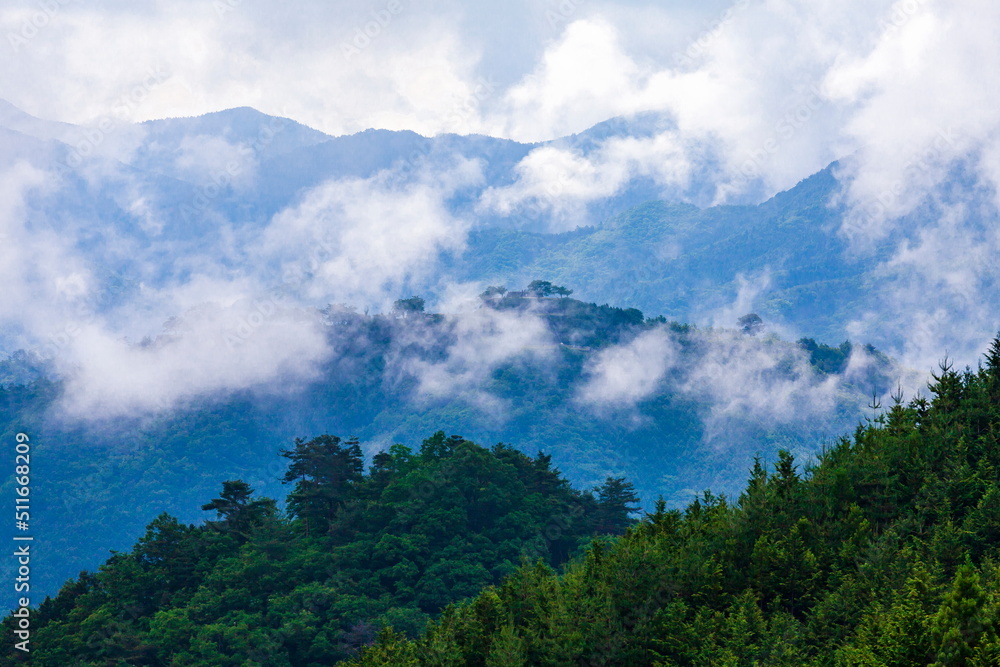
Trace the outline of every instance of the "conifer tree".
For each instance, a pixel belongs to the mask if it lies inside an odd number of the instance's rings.
[[[933,667],[964,667],[969,664],[975,653],[976,648],[982,641],[996,635],[988,616],[987,598],[980,582],[979,574],[971,563],[967,561],[958,570],[953,581],[952,588],[946,597],[933,622],[934,647],[936,651],[936,661]]]
[[[350,498],[354,485],[362,479],[364,460],[359,444],[355,439],[344,442],[337,436],[322,435],[307,442],[298,437],[295,441],[295,447],[291,450],[282,450],[281,454],[292,461],[282,479],[283,483],[295,483],[294,489],[288,498],[288,508],[291,515],[304,519],[309,532],[310,524],[328,529],[338,508]]]
[[[612,534],[622,534],[630,522],[629,515],[639,510],[639,499],[632,484],[626,481],[624,477],[608,477],[604,483],[596,489],[597,497],[599,522],[597,528],[598,532]]]
[[[252,500],[253,489],[245,482],[241,480],[228,480],[223,482],[223,490],[219,497],[206,504],[202,505],[202,511],[217,511],[218,521],[208,523],[212,527],[242,535],[253,525],[258,523],[267,515],[275,511],[275,502],[268,498]]]

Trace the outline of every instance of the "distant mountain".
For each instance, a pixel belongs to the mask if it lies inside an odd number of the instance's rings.
[[[888,257],[897,239],[890,238],[871,253],[852,253],[845,238],[838,234],[842,211],[827,204],[839,186],[833,174],[835,164],[757,206],[721,206],[703,209],[687,204],[652,201],[635,206],[597,225],[558,235],[498,228],[473,230],[467,251],[447,265],[459,279],[482,281],[489,284],[522,283],[539,276],[570,285],[593,300],[627,306],[681,320],[704,321],[709,313],[723,309],[737,299],[742,278],[749,283],[761,283],[761,294],[754,307],[763,318],[826,341],[847,338],[845,325],[868,309],[877,309],[877,276],[873,273]],[[721,325],[735,326],[735,316]]]
[[[276,378],[273,387],[197,396],[175,412],[91,423],[66,422],[58,409],[63,383],[33,354],[20,353],[18,322],[0,321],[0,350],[11,357],[0,368],[0,421],[7,433],[29,428],[38,438],[38,510],[52,528],[46,537],[59,546],[41,558],[39,586],[52,588],[78,568],[99,563],[98,544],[126,548],[152,516],[166,510],[193,521],[201,514],[187,499],[211,497],[223,478],[244,477],[268,495],[283,497],[273,474],[277,451],[295,437],[329,432],[362,437],[369,454],[397,440],[416,441],[441,428],[485,444],[503,440],[530,453],[543,449],[576,485],[591,487],[612,473],[630,477],[648,507],[657,494],[678,505],[703,488],[738,491],[755,451],[771,456],[781,445],[806,455],[855,426],[872,391],[885,392],[899,372],[861,341],[844,345],[847,323],[869,311],[880,313],[885,259],[906,238],[901,231],[867,253],[854,255],[838,232],[843,212],[829,203],[838,186],[831,167],[759,205],[695,207],[705,174],[695,176],[688,192],[668,193],[641,177],[589,205],[573,231],[553,234],[546,218],[481,208],[483,193],[517,183],[524,158],[540,148],[567,149],[577,156],[594,155],[608,138],[646,137],[670,125],[655,115],[609,121],[578,135],[539,145],[492,138],[373,130],[336,138],[244,107],[195,118],[75,127],[40,120],[0,104],[0,151],[8,167],[29,184],[18,217],[25,239],[67,244],[66,253],[93,272],[93,309],[110,318],[124,310],[151,331],[142,346],[170,338],[169,326],[144,309],[160,290],[186,289],[206,266],[212,278],[263,286],[281,284],[281,269],[254,255],[262,230],[324,183],[376,177],[394,187],[432,183],[456,163],[474,164],[482,178],[463,181],[442,203],[446,213],[462,221],[463,251],[427,251],[418,258],[428,270],[405,281],[389,299],[419,295],[432,305],[460,282],[516,288],[538,278],[566,285],[578,299],[503,301],[462,316],[378,314],[328,306],[329,294],[296,295],[294,307],[324,312],[332,356],[314,380]],[[764,320],[757,336],[734,327],[752,309]],[[333,228],[344,221],[322,211],[312,221]],[[184,299],[215,298],[192,288]],[[903,334],[885,326],[883,341]],[[510,348],[505,337],[527,334]]]
[[[451,281],[475,281],[485,284],[520,284],[541,276],[571,285],[587,300],[630,306],[683,321],[732,325],[718,314],[736,301],[741,286],[759,293],[750,302],[766,320],[799,334],[830,340],[847,338],[846,324],[884,307],[876,297],[892,278],[884,263],[906,238],[906,223],[874,247],[855,253],[840,232],[844,211],[832,203],[840,185],[834,175],[836,163],[758,205],[699,207],[679,201],[700,201],[709,173],[696,174],[686,192],[668,194],[649,180],[638,176],[616,193],[589,203],[576,231],[551,233],[544,210],[503,213],[481,205],[483,193],[517,183],[524,158],[539,148],[567,149],[579,156],[593,156],[609,138],[646,137],[670,127],[669,120],[653,115],[607,121],[579,134],[543,144],[527,144],[481,136],[442,135],[428,139],[411,132],[372,130],[334,138],[296,123],[242,107],[201,116],[112,125],[106,132],[41,121],[5,103],[0,104],[0,145],[9,164],[24,162],[59,175],[32,204],[33,217],[49,223],[55,233],[80,239],[79,249],[108,283],[159,286],[178,276],[178,259],[200,254],[236,271],[263,272],[263,266],[246,267],[256,230],[263,229],[277,214],[299,203],[310,190],[330,181],[368,178],[391,169],[394,182],[405,184],[446,170],[461,160],[474,161],[482,170],[482,181],[457,189],[445,203],[451,214],[469,221],[469,237],[465,252],[444,256],[429,278],[408,283],[408,288],[433,302]],[[893,348],[900,342],[900,331],[887,326],[871,342]],[[912,214],[915,221],[936,213],[921,210]],[[89,225],[85,233],[68,228],[70,224]]]
[[[56,140],[68,143],[79,133],[79,128],[70,124],[40,119],[25,112],[4,100],[0,98],[0,128],[20,133],[43,141]]]

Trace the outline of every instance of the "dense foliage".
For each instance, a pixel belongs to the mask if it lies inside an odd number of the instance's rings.
[[[229,665],[329,665],[352,654],[384,625],[415,634],[445,606],[498,583],[526,559],[558,567],[596,534],[622,534],[637,500],[628,482],[611,477],[593,493],[574,490],[543,454],[531,458],[503,444],[488,449],[439,431],[416,452],[399,444],[378,455],[365,475],[359,444],[327,435],[303,442],[282,453],[290,461],[284,479],[293,488],[287,503],[289,518],[281,517],[273,500],[253,497],[251,486],[240,480],[225,481],[220,496],[202,506],[217,518],[202,526],[186,525],[163,513],[129,553],[115,553],[97,573],[83,573],[33,612],[32,653],[22,655],[7,642],[4,665],[26,657],[32,665],[180,665],[214,667]]]
[[[747,488],[735,502],[707,493],[681,512],[660,506],[618,541],[597,541],[561,576],[542,563],[524,566],[498,586],[491,586],[473,600],[453,606],[416,641],[408,641],[390,629],[352,665],[478,665],[781,666],[988,667],[1000,664],[1000,340],[995,340],[981,369],[958,372],[944,364],[930,387],[932,400],[916,397],[907,404],[900,400],[821,456],[818,464],[801,471],[790,454],[781,452],[770,471],[760,461],[753,467]]]

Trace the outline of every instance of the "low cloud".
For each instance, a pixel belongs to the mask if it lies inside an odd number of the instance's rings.
[[[821,375],[810,365],[807,353],[796,345],[775,339],[761,339],[732,331],[715,330],[696,333],[689,360],[677,389],[684,395],[708,406],[706,417],[710,424],[731,420],[748,421],[771,425],[804,421],[819,415],[830,415],[836,406],[837,394],[843,378],[836,375]]]
[[[416,379],[417,399],[462,399],[502,419],[504,402],[486,389],[491,375],[500,366],[520,361],[540,365],[551,362],[557,347],[545,320],[530,311],[500,310],[483,307],[446,316],[449,340],[442,356],[422,357],[418,350],[422,347],[420,337],[428,335],[417,322],[408,333],[405,324],[398,341],[395,358],[391,363],[402,373]]]
[[[905,340],[886,349],[923,370],[946,350],[963,363],[973,363],[997,327],[997,212],[1000,201],[1000,58],[992,28],[1000,21],[1000,6],[987,1],[875,0],[705,3],[696,9],[661,8],[642,2],[548,5],[519,2],[510,22],[476,20],[497,10],[447,3],[386,14],[364,3],[301,3],[294,12],[276,13],[257,0],[236,3],[179,3],[148,6],[117,1],[95,6],[63,2],[0,9],[0,27],[10,66],[0,71],[0,85],[19,107],[89,124],[83,129],[15,119],[28,134],[67,141],[65,160],[79,165],[80,189],[107,190],[129,220],[109,223],[98,209],[50,218],[34,204],[58,186],[58,179],[12,158],[3,179],[0,218],[6,294],[0,305],[5,338],[37,347],[50,340],[86,339],[111,363],[117,340],[161,336],[160,321],[198,306],[191,285],[215,285],[201,299],[220,312],[279,290],[290,305],[305,308],[340,301],[386,306],[417,282],[435,277],[441,254],[461,252],[471,223],[449,211],[449,197],[482,186],[482,164],[464,161],[411,178],[389,171],[373,178],[324,182],[268,221],[210,220],[219,243],[195,248],[168,245],[162,238],[176,221],[163,215],[162,204],[115,160],[129,161],[146,134],[129,121],[245,105],[289,115],[334,135],[377,126],[424,132],[479,132],[526,140],[552,139],[583,130],[611,116],[662,119],[653,129],[634,136],[596,133],[584,142],[563,141],[530,151],[504,184],[485,190],[478,211],[503,216],[538,210],[559,231],[586,221],[588,206],[624,191],[637,180],[651,182],[668,196],[710,202],[759,201],[840,159],[842,228],[857,254],[893,243],[879,272],[879,305],[851,325],[852,338],[880,343],[897,331]],[[210,179],[241,147],[218,139],[189,139],[172,166],[197,183]],[[104,301],[110,265],[137,283],[115,295],[120,307],[97,321],[92,304]],[[756,277],[749,277],[726,320],[752,308]],[[135,223],[149,238],[148,249],[123,239],[112,226]],[[432,369],[461,379],[462,355],[456,351],[454,370]],[[81,343],[59,343],[59,349],[87,355]],[[157,363],[136,348],[135,357],[155,370]],[[207,315],[203,327],[212,331],[222,316]],[[82,377],[99,378],[81,357]],[[267,381],[246,376],[225,386]],[[720,405],[751,405],[737,396]],[[239,172],[251,184],[254,169]],[[609,374],[604,390],[616,394]]]
[[[667,395],[691,401],[698,411],[705,426],[706,441],[722,443],[727,429],[754,426],[770,429],[784,425],[825,422],[837,418],[838,411],[844,410],[852,419],[864,401],[857,386],[879,371],[876,361],[861,346],[855,346],[844,370],[838,374],[823,375],[810,364],[808,353],[797,345],[771,337],[759,338],[728,329],[691,330],[679,335],[662,327],[645,332],[630,342],[608,348],[598,353],[588,367],[584,384],[577,390],[577,401],[598,411],[641,409],[642,402],[656,396]],[[895,388],[879,387],[880,395]]]
[[[285,392],[316,376],[319,364],[330,354],[318,314],[312,312],[286,308],[262,309],[259,303],[241,302],[227,307],[211,304],[189,311],[170,321],[164,333],[139,345],[123,340],[96,324],[86,326],[75,335],[61,364],[67,381],[60,407],[71,417],[111,416],[176,409],[194,400],[248,388],[275,393]]]
[[[48,196],[55,187],[56,180],[53,174],[43,171],[23,161],[5,169],[0,176],[0,283],[4,286],[0,306],[0,320],[14,343],[24,343],[32,333],[56,328],[63,322],[73,319],[95,286],[95,279],[90,267],[76,256],[71,239],[36,210],[37,200]]]
[[[164,233],[175,222],[135,175],[93,157],[86,168],[113,184],[115,200],[128,222],[143,230],[143,249],[135,235],[122,235],[115,225],[95,223],[84,209],[65,215],[73,184],[22,162],[8,169],[2,180],[5,196],[0,207],[2,277],[9,288],[0,304],[5,347],[24,347],[51,361],[65,381],[61,409],[69,416],[89,419],[170,410],[209,396],[247,389],[263,392],[292,390],[316,376],[317,367],[337,351],[331,350],[318,313],[322,305],[341,302],[388,305],[408,283],[436,275],[440,254],[462,250],[469,223],[450,214],[445,200],[482,178],[478,162],[460,160],[448,169],[411,178],[387,171],[370,178],[327,182],[302,195],[300,200],[261,226],[221,224],[214,239],[199,244]],[[501,318],[481,325],[463,320],[457,323],[458,344],[446,369],[431,369],[426,387],[439,386],[448,373],[467,383],[480,374],[469,366],[475,351],[509,358],[508,338],[534,335],[530,319],[515,324]],[[198,150],[180,153],[181,167],[198,170],[204,155]]]
[[[617,195],[637,179],[649,178],[661,187],[683,192],[690,179],[691,165],[677,133],[669,130],[650,139],[629,137],[616,138],[604,142],[595,150],[587,154],[576,148],[549,145],[535,149],[515,167],[516,180],[513,185],[489,188],[483,192],[479,204],[479,211],[494,212],[507,217],[527,212],[547,220],[551,231],[571,230],[587,222],[587,205]]]
[[[456,190],[481,182],[481,166],[477,161],[461,160],[451,169],[423,174],[418,180],[401,182],[396,172],[383,172],[372,178],[328,182],[308,192],[300,203],[278,214],[261,235],[259,256],[265,261],[276,265],[282,280],[300,284],[303,296],[320,304],[329,302],[388,303],[411,282],[434,275],[439,255],[445,251],[457,252],[463,250],[470,223],[451,214],[445,202]]]
[[[664,328],[656,328],[641,334],[628,343],[610,347],[597,353],[589,365],[586,372],[588,379],[578,392],[577,400],[584,404],[599,408],[608,407],[633,407],[640,402],[662,391],[664,378],[668,372],[678,361],[679,352],[677,343]]]
[[[904,367],[918,371],[905,388],[912,394],[923,389],[924,377],[947,356],[959,366],[975,365],[1000,327],[1000,271],[996,259],[1000,254],[1000,216],[991,211],[955,203],[931,208],[928,222],[919,228],[913,236],[900,242],[891,256],[879,269],[878,306],[847,325],[852,337],[872,340],[889,335],[892,342],[888,350]]]

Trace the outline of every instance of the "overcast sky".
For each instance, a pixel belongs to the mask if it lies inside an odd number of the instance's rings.
[[[139,3],[116,0],[9,0],[0,9],[1,97],[40,117],[82,123],[99,121],[140,88],[141,102],[126,105],[133,120],[192,115],[243,105],[286,116],[336,136],[369,128],[409,129],[428,135],[445,132],[480,133],[529,141],[549,139],[580,131],[610,117],[644,111],[661,111],[676,120],[682,141],[715,142],[731,168],[763,176],[771,191],[783,190],[837,158],[864,150],[870,177],[856,196],[871,200],[900,178],[901,168],[943,134],[951,141],[943,153],[958,153],[995,131],[1000,85],[999,6],[991,0],[897,0],[751,0],[690,2],[579,0],[513,0],[505,3],[393,0],[277,3],[264,0],[179,0]]]
[[[152,72],[167,72],[134,115],[137,120],[193,114],[246,105],[274,114],[286,114],[325,132],[340,134],[372,127],[410,129],[429,134],[445,130],[456,107],[475,107],[467,130],[494,134],[549,135],[579,129],[607,114],[616,101],[597,97],[617,93],[639,67],[651,72],[671,63],[700,36],[715,29],[729,3],[595,2],[588,0],[485,2],[391,0],[281,3],[262,0],[188,0],[138,3],[109,0],[12,0],[0,8],[0,28],[5,36],[0,88],[7,99],[35,115],[74,122],[97,119]],[[565,119],[538,119],[538,126],[527,128],[512,116],[531,82],[554,73],[568,78],[541,103],[555,111],[587,87],[594,97],[588,109],[559,109]],[[567,45],[567,28],[578,21],[592,29]]]

